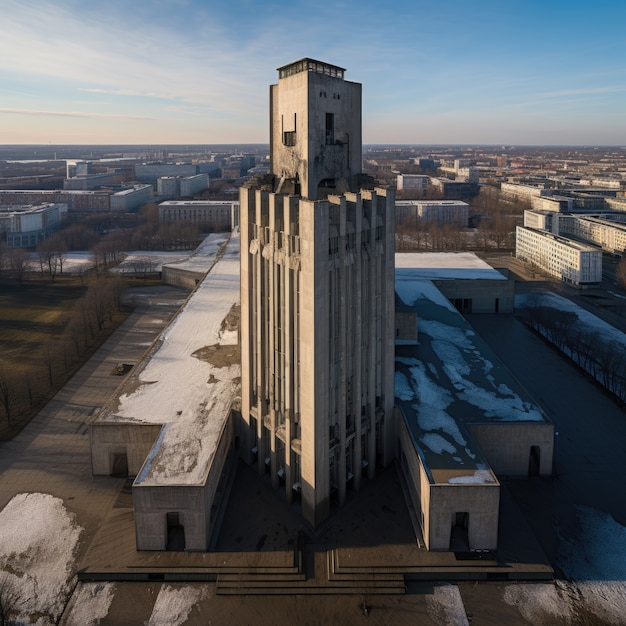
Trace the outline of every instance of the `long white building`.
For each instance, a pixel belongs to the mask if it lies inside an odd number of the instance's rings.
[[[564,236],[570,236],[600,247],[604,250],[616,254],[623,254],[626,249],[626,222],[609,219],[610,215],[594,216],[590,215],[584,216],[572,216],[562,216],[558,222],[558,234]]]
[[[42,205],[0,206],[0,241],[5,240],[9,247],[20,248],[26,248],[38,246],[39,242],[60,228],[61,222],[68,209],[67,204],[59,203],[50,203]]]
[[[518,226],[516,230],[516,257],[522,260],[536,265],[549,274],[557,277],[567,283],[578,285],[592,284],[601,282],[602,276],[602,252],[594,247],[546,232]]]
[[[467,227],[469,216],[469,206],[466,202],[455,200],[431,200],[427,201],[409,200],[398,200],[396,203],[396,218],[398,223],[408,220],[412,220],[426,222],[435,222],[442,225],[453,224],[463,227]]]

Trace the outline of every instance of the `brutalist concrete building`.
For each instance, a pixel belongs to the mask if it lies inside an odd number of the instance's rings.
[[[274,485],[283,487],[289,501],[300,499],[304,519],[314,527],[327,518],[333,495],[341,505],[349,488],[358,489],[363,474],[373,478],[377,468],[390,464],[394,456],[393,403],[394,210],[393,191],[380,189],[360,192],[361,134],[361,85],[344,81],[344,69],[306,58],[279,69],[279,83],[271,87],[271,167],[268,189],[249,187],[241,191],[241,310],[243,446],[249,461],[256,461],[260,472],[269,471]]]

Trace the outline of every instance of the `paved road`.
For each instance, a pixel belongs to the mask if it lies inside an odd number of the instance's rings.
[[[556,438],[556,475],[554,479],[542,479],[512,482],[511,488],[518,502],[522,506],[550,559],[554,562],[558,550],[557,529],[566,530],[575,516],[575,505],[582,504],[609,513],[620,523],[626,525],[626,413],[598,387],[585,377],[571,364],[513,316],[473,315],[467,318],[472,325],[538,403],[544,408],[559,434]]]
[[[21,433],[11,441],[0,443],[0,510],[19,492],[38,492],[51,494],[62,499],[68,509],[76,515],[78,524],[87,532],[82,538],[83,546],[111,507],[125,480],[106,477],[92,477],[90,470],[89,424],[95,420],[101,407],[106,403],[123,379],[111,374],[117,362],[136,363],[186,298],[188,292],[178,289],[160,286],[133,290],[134,303],[138,306],[124,323]]]

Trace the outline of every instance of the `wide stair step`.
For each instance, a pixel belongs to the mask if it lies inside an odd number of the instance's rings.
[[[364,596],[375,595],[396,595],[405,593],[405,582],[403,574],[384,571],[377,572],[375,568],[369,571],[347,572],[337,572],[334,567],[336,559],[333,550],[312,549],[307,551],[302,563],[303,567],[301,572],[278,572],[272,573],[267,570],[260,572],[245,571],[237,573],[233,572],[218,574],[215,592],[219,595],[350,595],[359,594]]]

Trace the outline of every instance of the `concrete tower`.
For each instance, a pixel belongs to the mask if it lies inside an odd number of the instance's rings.
[[[294,193],[312,200],[322,199],[332,194],[358,190],[362,156],[361,121],[361,84],[343,80],[345,69],[310,59],[302,59],[278,69],[280,81],[270,87],[270,145],[272,174],[276,177],[276,193]]]
[[[393,459],[395,435],[393,426],[394,380],[394,191],[381,189],[357,191],[361,163],[360,85],[343,81],[343,69],[306,58],[279,69],[279,83],[271,88],[272,180],[241,188],[241,243],[242,455],[262,473],[269,472],[274,486],[284,488],[288,501],[300,500],[304,518],[314,527],[327,518],[332,503],[343,504],[348,489],[359,489],[363,476],[370,478]]]

